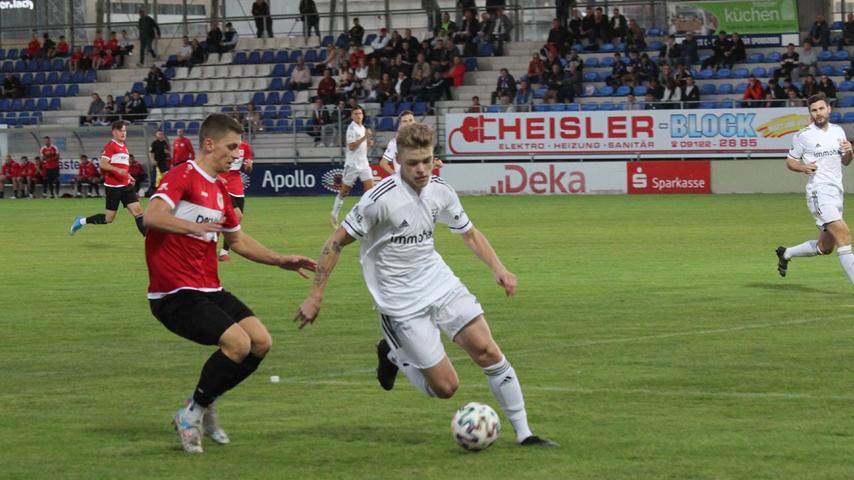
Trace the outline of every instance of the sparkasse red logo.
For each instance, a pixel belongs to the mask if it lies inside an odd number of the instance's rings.
[[[627,191],[631,194],[667,193],[711,193],[711,176],[710,161],[705,160],[697,161],[643,161],[627,163]]]

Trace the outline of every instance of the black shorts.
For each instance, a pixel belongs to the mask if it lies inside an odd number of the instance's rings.
[[[120,202],[125,209],[129,204],[138,203],[139,199],[133,186],[129,185],[124,187],[113,187],[105,186],[106,196],[106,210],[111,211],[117,211]]]
[[[239,208],[241,212],[241,213],[245,213],[244,209],[245,197],[241,197],[235,196],[230,194],[230,198],[233,206],[235,208]]]
[[[224,290],[216,292],[202,292],[195,290],[181,290],[162,298],[149,300],[152,313],[167,329],[180,336],[202,345],[217,345],[222,334],[234,324],[248,317],[254,316],[253,312],[235,296]]]

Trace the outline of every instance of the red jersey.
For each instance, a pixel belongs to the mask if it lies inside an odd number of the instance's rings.
[[[149,275],[148,299],[157,299],[180,290],[187,289],[209,292],[222,290],[218,274],[217,245],[218,233],[210,233],[204,237],[164,232],[156,229],[148,229],[145,241],[145,252]],[[223,231],[234,232],[241,228],[224,183],[206,173],[191,161],[170,170],[163,176],[160,186],[151,199],[158,198],[168,203],[176,217],[196,223],[224,221]]]
[[[120,144],[114,140],[111,140],[106,144],[100,158],[106,158],[111,165],[124,171],[121,173],[110,171],[105,172],[104,185],[107,187],[123,187],[129,185],[129,176],[127,173],[129,166],[129,153],[126,144]]]
[[[253,161],[253,153],[250,145],[246,141],[242,141],[238,147],[240,157],[232,162],[229,171],[220,175],[226,182],[227,189],[229,194],[236,197],[244,197],[245,193],[242,178],[240,173],[245,161]]]
[[[71,56],[71,60],[77,61],[81,60],[83,56],[82,53],[83,52],[78,51],[74,51]]]
[[[106,47],[109,51],[114,52],[118,52],[119,48],[117,39],[111,39],[106,43]]]
[[[32,57],[38,55],[41,50],[41,46],[40,42],[36,39],[37,40],[33,40],[28,43],[27,51],[29,56]]]
[[[134,163],[132,163],[129,167],[129,174],[133,176],[137,176],[141,175],[145,173],[143,166],[138,162]]]
[[[57,43],[56,49],[57,53],[63,54],[67,54],[69,51],[69,45],[66,41],[61,41]]]
[[[19,176],[24,177],[32,178],[38,176],[38,169],[35,163],[29,162],[20,165],[19,172]]]
[[[97,176],[97,170],[93,162],[82,163],[81,161],[78,171],[78,176],[85,178],[93,178]]]
[[[40,155],[44,162],[44,167],[47,169],[56,169],[60,168],[60,158],[58,150],[54,145],[48,146],[50,147],[44,146],[40,149]]]
[[[96,52],[101,50],[104,49],[105,45],[103,39],[100,39],[96,38],[93,42],[93,47]]]
[[[195,154],[192,142],[188,137],[177,137],[173,142],[172,165],[177,165],[186,161],[195,159]]]
[[[12,178],[20,176],[20,166],[16,162],[12,161],[4,164],[0,170],[0,174],[7,178]]]

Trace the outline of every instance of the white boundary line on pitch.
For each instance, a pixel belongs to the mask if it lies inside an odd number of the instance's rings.
[[[517,350],[507,354],[511,356],[523,354],[537,353],[548,350],[556,350],[564,348],[575,348],[600,345],[630,343],[679,337],[711,335],[769,328],[848,319],[852,318],[850,315],[834,317],[822,317],[771,323],[752,324],[726,328],[711,329],[687,332],[676,332],[653,335],[596,340],[568,343],[555,343],[538,347],[534,349]],[[375,367],[346,370],[314,375],[310,377],[281,377],[281,383],[320,383],[325,379],[343,378],[352,375],[374,372]],[[467,356],[461,355],[452,357],[452,362],[466,361]],[[823,397],[810,397],[814,398],[825,398]]]

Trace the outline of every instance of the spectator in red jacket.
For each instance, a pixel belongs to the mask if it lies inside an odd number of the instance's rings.
[[[87,183],[88,187],[87,197],[93,197],[93,187],[96,195],[100,196],[99,188],[100,176],[98,171],[94,163],[90,161],[85,154],[80,156],[80,163],[78,169],[78,173],[74,178],[73,184],[76,188],[76,197],[82,197],[82,185]]]
[[[29,198],[34,198],[33,192],[35,188],[35,179],[38,175],[38,169],[35,163],[30,162],[26,156],[22,156],[19,170],[19,177],[22,184],[22,189],[26,188],[26,193]]]
[[[31,60],[37,58],[41,55],[41,49],[42,47],[35,32],[32,32],[31,39],[27,47],[26,55],[25,55],[20,58],[27,60]]]
[[[459,87],[463,85],[465,74],[465,67],[460,56],[454,56],[452,66],[450,70],[445,74],[446,78],[452,83],[454,87]]]
[[[766,95],[765,90],[761,82],[752,75],[748,77],[748,84],[743,96],[743,107],[763,106]]]
[[[541,82],[542,77],[546,70],[544,62],[538,52],[533,52],[532,59],[529,63],[526,80],[532,84]]]
[[[324,104],[333,104],[337,103],[336,89],[337,85],[335,81],[332,77],[332,71],[329,69],[325,69],[323,75],[323,77],[318,84],[317,93],[320,98],[324,100]]]
[[[106,45],[101,31],[97,30],[95,33],[95,38],[93,42],[94,51],[99,51],[105,48]]]
[[[177,137],[173,142],[172,162],[172,166],[191,160],[195,160],[195,151],[192,142],[189,138],[185,137],[185,133],[184,129],[177,129]]]
[[[55,55],[56,57],[63,58],[68,57],[70,53],[70,47],[66,40],[65,35],[60,35],[59,40],[56,46]]]
[[[4,194],[5,184],[8,182],[12,184],[13,189],[11,198],[16,198],[20,191],[22,196],[22,190],[19,165],[15,162],[11,155],[7,154],[4,162],[0,170],[0,198],[3,198]]]

